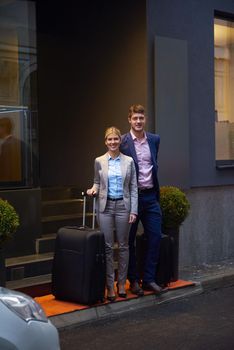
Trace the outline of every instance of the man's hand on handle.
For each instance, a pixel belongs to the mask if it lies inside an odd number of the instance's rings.
[[[137,217],[137,215],[132,213],[130,213],[129,220],[130,225],[131,224],[135,222]]]

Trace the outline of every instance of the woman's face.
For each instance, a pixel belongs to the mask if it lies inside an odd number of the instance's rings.
[[[117,135],[113,133],[114,134],[109,134],[106,139],[105,142],[106,145],[108,149],[108,151],[114,152],[119,150],[119,148],[121,141],[118,135]]]

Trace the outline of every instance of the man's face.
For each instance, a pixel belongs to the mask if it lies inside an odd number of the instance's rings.
[[[131,126],[131,129],[136,132],[140,132],[144,130],[145,125],[146,121],[146,118],[144,114],[140,113],[133,113],[129,119],[128,117],[129,122]]]

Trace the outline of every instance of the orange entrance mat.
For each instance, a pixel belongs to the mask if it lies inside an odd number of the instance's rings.
[[[45,312],[48,317],[71,312],[90,308],[91,306],[78,304],[76,303],[62,301],[55,299],[55,297],[51,294],[40,297],[36,297],[35,300],[41,305]],[[196,283],[189,281],[179,280],[175,282],[171,282],[169,286],[169,290],[172,290],[187,287],[192,286]],[[117,302],[125,301],[131,299],[137,298],[137,296],[130,293],[128,289],[129,288],[129,284],[127,284],[127,294],[127,298],[117,298],[116,301]],[[96,304],[95,306],[103,305],[108,303],[110,302],[106,300],[105,302]],[[145,295],[154,294],[151,292],[145,292]]]

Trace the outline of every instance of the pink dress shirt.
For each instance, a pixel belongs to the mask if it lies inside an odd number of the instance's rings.
[[[145,189],[152,188],[153,186],[152,169],[153,167],[151,159],[151,154],[149,146],[146,135],[144,133],[144,138],[140,139],[139,139],[130,131],[131,135],[133,139],[136,153],[138,161],[139,172],[138,181],[138,187],[141,189]]]

